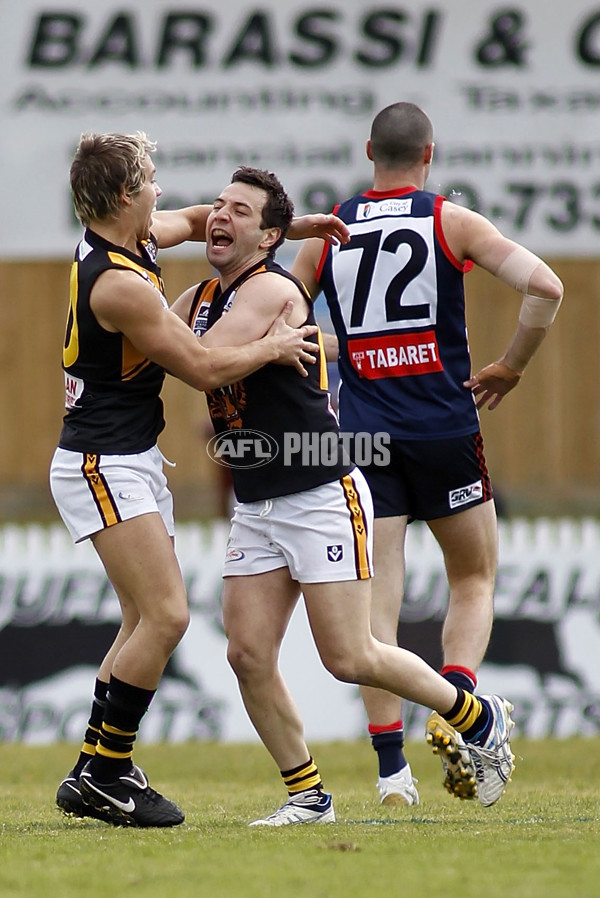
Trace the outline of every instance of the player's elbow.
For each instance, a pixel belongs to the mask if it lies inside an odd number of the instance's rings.
[[[200,376],[200,384],[199,389],[206,391],[214,390],[227,385],[230,381],[225,376],[220,366],[209,360],[203,366]]]
[[[228,379],[228,372],[231,365],[231,359],[223,357],[221,348],[213,348],[201,347],[201,354],[196,363],[195,380],[194,385],[197,389],[205,391],[213,390],[226,385],[231,382],[231,378]]]
[[[528,286],[527,293],[539,296],[547,300],[552,300],[559,303],[562,299],[564,294],[564,287],[562,281],[548,266],[542,265],[539,270],[535,272]]]
[[[549,298],[554,300],[558,302],[562,301],[564,294],[564,286],[561,280],[555,275],[554,282],[551,288]]]

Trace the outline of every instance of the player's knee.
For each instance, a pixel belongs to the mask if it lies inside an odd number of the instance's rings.
[[[270,666],[265,657],[253,647],[244,642],[230,639],[227,650],[227,660],[239,680],[243,682],[251,680],[261,676],[266,669]]]
[[[320,657],[327,670],[337,679],[341,681],[361,685],[370,685],[375,675],[377,660],[376,654],[369,645],[368,643],[362,646],[338,647],[331,649],[320,650]]]
[[[355,659],[339,653],[334,652],[321,655],[322,660],[325,667],[335,678],[343,682],[352,683],[358,683],[360,678],[360,668]]]
[[[173,650],[181,640],[186,632],[190,622],[190,614],[187,605],[177,608],[170,609],[168,613],[164,614],[156,625],[156,630],[158,637],[163,643],[167,649]]]

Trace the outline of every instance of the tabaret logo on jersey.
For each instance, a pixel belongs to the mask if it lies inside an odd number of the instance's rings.
[[[359,205],[357,210],[356,219],[357,221],[375,218],[381,216],[396,216],[411,215],[413,199],[388,198],[377,202],[371,202]]]
[[[453,509],[481,499],[483,495],[483,486],[481,480],[467,486],[453,490],[449,492],[449,507]]]
[[[214,461],[223,466],[242,468],[256,468],[268,464],[277,456],[279,449],[277,442],[267,434],[249,429],[239,429],[219,434],[209,440],[207,447],[207,453]]]
[[[443,366],[440,360],[436,335],[432,329],[424,332],[404,334],[385,335],[369,338],[349,339],[348,344],[348,354],[352,365],[361,378],[374,379],[426,374],[442,371]]]

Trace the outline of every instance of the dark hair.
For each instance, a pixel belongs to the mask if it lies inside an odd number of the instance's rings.
[[[241,182],[264,190],[268,194],[262,210],[261,228],[270,228],[275,227],[281,229],[281,235],[278,241],[271,247],[269,255],[274,255],[275,251],[284,241],[294,215],[294,207],[293,203],[285,191],[281,183],[274,173],[246,166],[241,166],[232,174],[231,183]]]
[[[132,197],[141,190],[145,182],[145,158],[156,149],[156,143],[148,139],[144,131],[134,134],[104,133],[82,133],[70,170],[70,183],[75,213],[85,227],[95,220],[103,220],[110,217],[117,217],[122,206],[121,194],[124,189]]]
[[[423,110],[414,104],[405,102],[398,102],[387,107],[378,113],[373,121],[370,136],[373,161],[383,168],[391,169],[419,163],[422,159],[424,149],[433,140],[433,128],[430,120]]]

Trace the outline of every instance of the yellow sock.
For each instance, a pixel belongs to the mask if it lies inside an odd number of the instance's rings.
[[[280,771],[284,782],[290,796],[311,789],[323,789],[323,785],[321,779],[318,769],[311,756],[306,763],[287,771]]]

